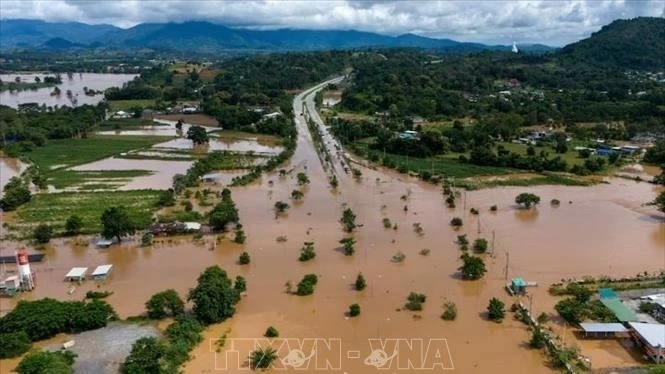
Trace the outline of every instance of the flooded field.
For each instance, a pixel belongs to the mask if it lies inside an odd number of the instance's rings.
[[[272,172],[248,186],[231,189],[248,239],[243,246],[226,239],[211,251],[212,236],[197,245],[189,238],[159,239],[153,247],[141,248],[135,240],[102,251],[90,244],[78,245],[73,241],[57,240],[47,247],[45,262],[32,265],[37,274],[37,289],[21,296],[22,300],[49,297],[80,300],[88,289],[115,291],[108,299],[122,317],[144,313],[144,302],[155,292],[174,287],[183,297],[205,267],[218,264],[232,276],[241,275],[247,278],[248,290],[232,319],[206,329],[204,342],[193,351],[193,360],[185,364],[184,372],[195,374],[221,371],[224,361],[229,365],[224,372],[246,372],[243,358],[227,360],[226,351],[215,352],[213,340],[228,332],[227,349],[235,339],[261,338],[269,325],[276,327],[284,338],[339,339],[339,352],[332,348],[324,359],[340,365],[342,372],[359,373],[375,372],[366,359],[372,352],[369,339],[423,339],[425,345],[445,338],[443,356],[434,361],[463,373],[552,373],[542,353],[528,348],[529,331],[508,312],[502,325],[487,321],[485,313],[489,298],[497,297],[509,306],[514,300],[504,292],[506,269],[509,277],[521,276],[540,285],[533,290],[533,312],[552,314],[556,299],[546,292],[549,284],[563,279],[605,274],[618,276],[662,269],[665,255],[665,219],[652,207],[642,205],[653,198],[660,189],[650,184],[615,178],[591,187],[550,186],[505,188],[463,192],[456,209],[447,208],[439,187],[388,171],[363,168],[360,182],[338,170],[339,188],[332,190],[301,119],[295,157],[284,167],[295,171],[283,178]],[[483,256],[489,271],[480,281],[459,280],[460,252],[454,242],[458,234],[493,239],[492,250]],[[583,353],[591,356],[594,368],[620,366],[631,358],[616,342],[582,343]],[[94,266],[113,263],[112,278],[98,284],[89,280],[68,294],[71,285],[62,279],[72,266]],[[352,236],[357,240],[355,256],[343,256],[338,241],[346,236],[338,221],[345,206],[353,209],[361,226]],[[296,284],[308,272],[320,277],[313,296],[301,297],[285,293],[285,282]],[[542,204],[528,212],[514,207],[514,196],[526,191],[540,195]],[[401,310],[410,291],[428,295],[422,313]],[[316,259],[302,264],[297,258],[304,241],[315,242]],[[444,300],[456,302],[458,318],[451,322],[440,320]],[[288,201],[292,209],[277,219],[272,208],[277,200]],[[352,291],[351,285],[360,271],[369,283],[363,292]],[[361,316],[349,319],[344,314],[352,302],[361,305]],[[312,183],[299,187],[294,173],[306,170]],[[240,266],[235,262],[244,249],[253,257],[250,265]],[[18,299],[0,299],[0,314],[12,308]],[[302,202],[289,201],[290,192],[296,188],[305,193]],[[116,169],[129,160],[108,159],[99,162]],[[7,243],[0,250],[0,254],[9,256],[20,243]],[[455,230],[449,224],[452,216],[464,219],[463,229]],[[391,257],[401,251],[406,257],[402,263],[391,262]],[[398,225],[396,230],[383,228],[383,217]],[[412,229],[415,223],[422,225],[422,236]],[[550,206],[550,199],[560,199],[560,206]],[[473,206],[481,212],[478,216],[468,213]],[[295,114],[302,111],[297,96]],[[569,330],[566,342],[576,342]],[[403,372],[394,362],[391,372]],[[427,256],[418,253],[424,248],[431,250]],[[499,206],[496,212],[488,211],[491,205]],[[163,170],[172,172],[171,162]],[[275,240],[284,235],[286,243]]]
[[[87,104],[96,104],[105,98],[103,94],[89,96],[84,93],[84,86],[90,90],[101,91],[111,87],[120,86],[136,77],[136,75],[128,74],[108,74],[86,73],[75,73],[69,78],[67,74],[62,74],[62,83],[56,86],[61,90],[61,95],[51,95],[55,87],[47,87],[34,90],[12,91],[14,92],[6,91],[0,92],[0,102],[5,105],[15,108],[20,104],[24,103],[35,102],[40,105],[44,104],[47,106],[75,106]],[[1,74],[0,79],[4,82],[12,82],[18,77],[24,82],[34,82],[35,77],[42,79],[48,75],[53,76],[53,74]],[[69,90],[72,94],[72,98],[68,97],[66,93]]]
[[[0,196],[2,196],[4,192],[4,187],[7,182],[13,177],[18,177],[22,172],[26,170],[28,166],[24,163],[19,160],[14,158],[0,157]]]
[[[128,135],[143,136],[147,135],[152,136],[152,135],[161,136],[180,136],[187,133],[188,129],[192,126],[197,125],[196,123],[183,122],[182,130],[178,130],[176,127],[177,120],[153,119],[154,125],[149,126],[145,126],[138,130],[135,129],[131,130],[110,130],[98,131],[97,134],[104,135]],[[219,128],[213,127],[206,126],[206,130],[210,132]]]
[[[171,187],[174,174],[185,174],[188,168],[192,165],[193,161],[144,160],[124,159],[111,157],[109,158],[78,166],[71,168],[71,170],[80,171],[119,170],[147,170],[153,172],[150,175],[135,177],[129,182],[121,185],[118,189],[122,190],[145,189],[167,189]]]
[[[204,149],[209,152],[216,151],[220,151],[239,152],[243,153],[252,152],[258,155],[275,155],[283,151],[282,147],[260,142],[254,139],[237,139],[211,138],[207,146],[196,146],[196,148]],[[180,138],[157,144],[153,148],[158,149],[162,148],[181,149],[194,149],[195,147],[192,141],[184,138]]]

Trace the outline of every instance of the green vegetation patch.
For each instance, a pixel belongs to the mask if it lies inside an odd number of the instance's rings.
[[[72,186],[79,185],[79,189],[101,189],[98,187],[108,186],[113,187],[120,184],[131,181],[132,178],[150,175],[154,172],[147,170],[108,170],[86,171],[65,170],[61,169],[49,174],[49,184],[53,185],[55,188],[60,189]],[[89,182],[97,182],[95,183],[87,183]]]
[[[135,191],[93,192],[69,192],[46,194],[39,194],[33,197],[30,202],[20,207],[17,212],[18,221],[16,225],[19,230],[27,232],[33,227],[43,223],[50,225],[58,232],[63,232],[65,223],[68,217],[75,215],[79,216],[83,223],[82,233],[88,234],[100,232],[101,227],[100,216],[106,208],[114,206],[121,206],[125,208],[130,218],[137,227],[146,227],[150,224],[153,212],[157,209],[156,204],[159,198],[160,191],[154,190],[133,190]]]
[[[111,119],[103,121],[98,125],[101,130],[123,130],[140,129],[146,126],[168,126],[149,120],[141,118],[128,118],[124,119]]]
[[[121,111],[119,110],[127,111],[135,107],[155,107],[155,100],[151,99],[136,99],[134,100],[111,100],[108,102],[110,106],[112,111]]]
[[[165,137],[161,136],[95,136],[90,138],[80,139],[72,139],[50,140],[45,146],[36,148],[25,155],[39,166],[43,172],[83,164],[108,157],[135,149],[147,147],[157,143],[165,141]]]

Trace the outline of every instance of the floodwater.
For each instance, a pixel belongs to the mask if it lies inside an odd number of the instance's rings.
[[[71,168],[71,170],[84,171],[111,170],[148,170],[154,172],[149,175],[136,177],[132,178],[131,181],[119,186],[120,190],[152,189],[166,189],[171,188],[174,174],[185,174],[187,170],[193,163],[192,161],[151,160],[129,159],[124,159],[111,157]]]
[[[221,151],[240,152],[244,153],[251,152],[258,155],[276,155],[283,151],[282,147],[263,142],[256,139],[242,139],[236,138],[232,139],[218,138],[211,138],[207,146],[196,146],[196,148],[201,148],[205,149],[209,152],[216,151]],[[196,149],[191,139],[179,138],[154,145],[153,148],[192,149]]]
[[[0,103],[17,109],[18,104],[34,102],[48,106],[75,106],[87,104],[97,104],[105,98],[103,94],[89,96],[84,93],[84,86],[91,90],[103,91],[111,87],[119,87],[135,78],[138,75],[128,74],[109,74],[87,73],[74,73],[70,80],[67,74],[62,74],[62,83],[58,85],[61,91],[60,95],[51,95],[55,87],[47,87],[34,90],[12,91],[4,91],[0,93]],[[48,75],[53,76],[53,74],[1,74],[0,79],[4,82],[13,82],[16,77],[20,77],[23,82],[34,82],[35,77],[42,79]],[[69,90],[72,94],[72,98],[68,97],[66,93]]]
[[[24,163],[16,158],[0,157],[0,196],[4,195],[4,187],[12,177],[16,177],[20,176],[22,172],[26,170],[28,166]]]
[[[135,240],[105,250],[58,240],[47,247],[45,263],[32,265],[37,274],[37,289],[20,297],[33,300],[47,296],[62,299],[81,299],[88,289],[114,290],[108,300],[123,318],[144,312],[144,303],[153,293],[172,287],[184,297],[204,267],[218,264],[232,276],[241,275],[247,279],[248,290],[232,319],[206,329],[204,342],[193,351],[193,359],[184,366],[185,373],[239,372],[246,359],[226,361],[226,350],[216,351],[213,341],[228,332],[226,348],[243,346],[243,339],[261,338],[267,327],[272,325],[286,338],[315,338],[332,346],[315,359],[324,360],[348,373],[379,372],[364,360],[381,343],[370,339],[402,339],[383,342],[385,351],[391,356],[395,342],[400,342],[396,361],[386,361],[391,373],[416,371],[403,369],[407,357],[417,369],[435,362],[463,373],[551,373],[541,352],[528,349],[529,331],[509,313],[502,325],[486,321],[485,312],[489,298],[498,297],[508,306],[514,301],[504,291],[506,267],[509,277],[521,276],[540,285],[533,290],[533,311],[552,313],[556,299],[546,293],[550,283],[590,275],[628,275],[665,268],[665,219],[652,207],[642,205],[661,191],[651,184],[610,177],[608,183],[589,187],[544,186],[488,189],[463,193],[457,208],[447,209],[439,187],[388,171],[363,168],[360,182],[338,170],[339,188],[331,191],[303,120],[299,119],[298,147],[287,169],[296,169],[284,178],[272,172],[251,185],[231,189],[248,239],[244,245],[231,243],[232,233],[211,251],[212,237],[205,237],[206,243],[194,244],[190,238],[165,238],[150,248],[141,248]],[[494,239],[493,252],[483,255],[489,271],[480,281],[460,281],[457,271],[460,253],[454,241],[461,234]],[[108,263],[114,265],[111,278],[100,285],[88,281],[69,294],[70,285],[62,280],[72,266],[90,267]],[[338,241],[346,236],[338,221],[345,205],[357,214],[356,254],[345,257],[338,249]],[[605,347],[599,344],[589,351],[594,368],[614,366],[631,358],[616,344]],[[320,278],[313,295],[304,297],[286,294],[284,285],[288,280],[295,286],[305,273],[315,273]],[[514,197],[525,190],[541,196],[541,205],[529,211],[515,208]],[[400,311],[410,291],[427,294],[423,312]],[[443,355],[423,363],[421,355],[405,346],[405,341],[418,349],[419,345],[417,338]],[[314,241],[317,257],[303,264],[296,259],[304,241]],[[458,318],[450,323],[439,319],[445,299],[457,303]],[[276,218],[272,207],[277,200],[288,201],[291,207],[285,215]],[[363,292],[353,291],[350,286],[361,271],[369,284]],[[295,176],[296,171],[307,171],[312,184],[299,188]],[[348,319],[344,314],[352,302],[360,304],[361,316]],[[243,250],[250,252],[252,263],[242,267],[235,262]],[[306,196],[300,202],[289,201],[290,192],[300,188]],[[464,219],[464,227],[458,231],[448,225],[455,215]],[[0,299],[0,313],[11,309],[16,300]],[[393,263],[390,258],[399,251],[407,255],[403,263]],[[399,229],[384,229],[381,219],[389,218]],[[0,251],[11,253],[18,243],[7,243]],[[295,113],[302,113],[300,95],[295,100]],[[412,227],[419,222],[424,234],[419,236]],[[562,202],[557,208],[548,203],[555,197]],[[469,214],[471,206],[480,210],[479,217]],[[431,250],[428,256],[418,254],[423,247]],[[490,213],[489,206],[497,204],[498,212]],[[576,342],[569,330],[566,342]],[[287,242],[276,242],[278,236],[286,236]]]
[[[187,133],[188,129],[197,124],[189,123],[183,123],[182,129],[178,130],[175,125],[176,125],[177,121],[173,121],[161,119],[152,119],[157,124],[150,126],[144,126],[140,129],[128,130],[107,130],[96,132],[101,135],[115,135],[154,136],[180,136]],[[217,127],[211,127],[203,126],[207,132],[220,129]]]

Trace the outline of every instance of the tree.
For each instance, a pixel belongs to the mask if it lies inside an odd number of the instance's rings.
[[[213,266],[206,269],[198,278],[197,286],[189,291],[188,301],[193,301],[193,311],[198,321],[204,324],[211,324],[221,322],[230,317],[235,313],[235,306],[240,299],[239,291],[232,286],[232,282],[227,276],[226,272],[217,266]]]
[[[291,197],[292,199],[297,201],[302,199],[304,196],[303,192],[302,192],[298,190],[293,190],[291,193]]]
[[[310,181],[306,173],[302,172],[298,172],[300,173],[297,173],[297,179],[298,185],[305,185],[310,183]]]
[[[36,242],[40,244],[45,244],[49,242],[53,235],[53,228],[46,224],[39,224],[33,231],[32,235]]]
[[[258,348],[250,353],[250,367],[252,370],[261,369],[266,369],[270,367],[273,361],[277,360],[279,358],[277,354],[276,350],[270,347],[264,348]]]
[[[466,234],[462,234],[457,236],[457,243],[461,250],[468,250],[469,240],[468,242],[467,236]]]
[[[172,186],[173,190],[176,195],[180,195],[182,192],[187,186],[187,176],[182,174],[174,174],[172,182]]]
[[[532,329],[532,334],[531,338],[529,342],[529,346],[536,349],[542,349],[540,348],[546,347],[545,346],[547,342],[547,337],[543,330],[538,327],[536,327]]]
[[[0,359],[3,359],[17,357],[21,355],[29,350],[31,346],[31,341],[29,337],[25,331],[17,331],[19,332],[7,333],[0,333]]]
[[[204,128],[200,126],[194,125],[189,128],[187,132],[187,139],[192,140],[195,145],[205,144],[209,142],[209,137],[207,132]]]
[[[355,222],[356,216],[353,211],[349,208],[348,208],[343,211],[343,213],[340,222],[343,226],[344,231],[351,233],[349,232],[351,232],[357,227]]]
[[[103,238],[111,238],[116,237],[120,242],[122,237],[122,236],[134,234],[136,230],[135,226],[124,209],[120,207],[109,207],[101,214],[102,234]]]
[[[482,253],[486,252],[486,251],[488,247],[488,243],[486,239],[482,238],[479,238],[474,241],[473,249],[478,252]]]
[[[359,273],[354,284],[354,286],[355,290],[360,291],[364,290],[366,287],[367,286],[366,281],[362,274],[363,273]]]
[[[312,242],[305,242],[302,248],[301,249],[301,253],[299,257],[299,261],[303,262],[308,261],[316,257],[316,254],[314,250],[314,243]]]
[[[247,287],[245,278],[241,276],[236,276],[234,287],[237,291],[241,293],[246,291]]]
[[[250,263],[252,261],[248,252],[245,251],[240,254],[238,262],[241,265],[246,265]]]
[[[277,329],[275,327],[271,326],[269,326],[264,334],[264,336],[270,338],[279,337],[279,333]]]
[[[274,206],[274,208],[277,216],[278,215],[284,213],[286,210],[290,208],[289,204],[282,201],[277,201]]]
[[[452,226],[455,228],[458,228],[463,226],[463,221],[462,219],[458,217],[455,217],[451,219],[450,224]]]
[[[339,183],[337,178],[336,175],[331,176],[329,179],[330,186],[334,189],[338,187]]]
[[[163,342],[154,337],[145,337],[137,339],[132,346],[130,353],[121,366],[121,374],[136,374],[140,373],[151,374],[160,374],[165,373],[169,353],[167,345]]]
[[[12,211],[31,200],[31,194],[27,185],[18,177],[12,177],[4,187],[4,197],[0,201],[0,208],[4,211]]]
[[[426,295],[420,293],[412,292],[408,295],[407,299],[407,303],[405,304],[405,308],[411,311],[418,311],[422,310],[422,305],[426,300]]]
[[[351,237],[347,237],[340,240],[339,243],[343,245],[342,246],[344,253],[346,256],[350,256],[354,254],[355,252],[355,243],[356,243],[355,239]]]
[[[490,299],[488,307],[487,307],[489,319],[495,322],[501,322],[505,316],[504,303],[500,300],[496,298]]]
[[[537,205],[540,201],[540,197],[534,194],[528,193],[520,193],[515,199],[515,203],[518,204],[522,205],[527,209],[528,209],[533,205]]]
[[[448,301],[444,303],[444,311],[442,315],[441,316],[442,319],[447,320],[455,320],[457,315],[457,309],[455,303],[451,301]]]
[[[184,303],[181,299],[176,291],[172,289],[170,289],[155,294],[147,301],[145,305],[149,319],[160,319],[169,316],[175,317],[184,313]]]
[[[76,215],[71,215],[67,220],[65,224],[65,234],[69,236],[71,236],[76,235],[80,233],[83,226],[83,222],[81,218],[80,217]]]
[[[209,223],[214,230],[224,230],[228,224],[239,221],[239,214],[234,202],[232,199],[230,190],[225,188],[222,192],[222,201],[216,205],[210,213],[209,218]]]
[[[19,374],[69,374],[73,373],[72,366],[75,360],[76,356],[73,352],[66,350],[62,351],[53,352],[45,351],[34,351],[27,354],[19,363],[15,370]]]
[[[310,295],[314,292],[314,288],[318,281],[318,277],[314,274],[306,274],[303,278],[297,285],[297,292],[296,290],[297,295],[302,296]]]
[[[474,256],[468,255],[466,252],[462,254],[461,258],[463,261],[463,265],[457,270],[460,270],[463,279],[472,280],[476,280],[482,278],[486,271],[486,267],[484,262],[481,258]]]
[[[349,306],[349,309],[347,313],[349,317],[355,317],[359,315],[360,313],[360,308],[359,304],[355,303]]]
[[[235,243],[240,244],[244,244],[244,243],[246,240],[246,236],[243,229],[238,229],[235,234],[234,241]]]

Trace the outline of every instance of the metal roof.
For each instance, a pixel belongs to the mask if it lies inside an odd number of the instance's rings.
[[[105,265],[101,265],[96,267],[92,274],[93,277],[98,276],[102,276],[106,275],[110,272],[113,265],[107,264]]]
[[[629,324],[635,331],[638,334],[652,347],[665,347],[665,325],[661,324],[645,323],[640,323],[630,322]]]
[[[610,288],[601,288],[598,290],[600,299],[613,298],[618,298],[618,296],[614,290]]]
[[[627,332],[628,330],[620,323],[581,323],[580,325],[585,332],[600,333],[608,333]]]
[[[87,267],[74,267],[67,273],[65,277],[68,278],[78,278],[83,277],[86,273],[88,269]]]
[[[512,278],[512,281],[511,279],[512,284],[518,287],[526,287],[527,285],[527,283],[523,278],[519,277],[515,277],[517,278]]]
[[[620,300],[614,298],[602,299],[601,297],[601,302],[614,313],[617,319],[622,322],[631,322],[638,321],[636,314],[625,306]]]

